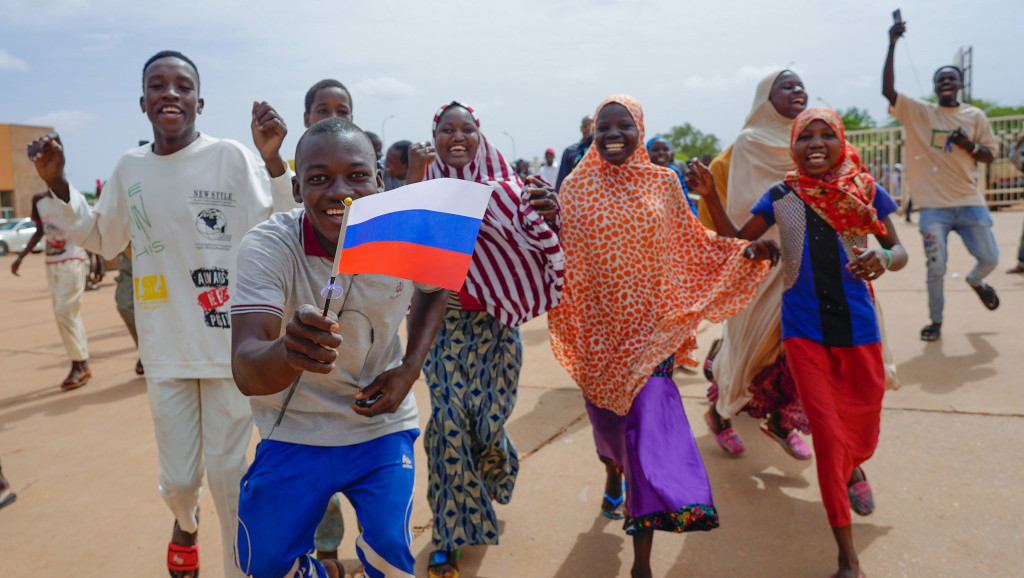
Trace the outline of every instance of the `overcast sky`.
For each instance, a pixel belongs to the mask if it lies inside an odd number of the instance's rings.
[[[197,62],[206,106],[196,126],[212,136],[237,139],[250,146],[249,117],[253,100],[268,100],[282,113],[290,129],[282,154],[290,159],[302,130],[303,95],[309,86],[324,77],[338,78],[352,89],[356,124],[384,135],[386,141],[428,139],[432,115],[439,105],[457,98],[477,108],[484,134],[509,157],[539,157],[548,146],[559,151],[578,138],[579,120],[609,94],[630,93],[644,105],[648,135],[687,122],[729,144],[743,125],[758,80],[771,69],[790,66],[803,78],[812,104],[866,108],[880,123],[886,121],[886,103],[880,93],[880,80],[892,10],[900,7],[909,31],[897,50],[896,88],[915,97],[930,94],[933,69],[949,62],[960,45],[974,48],[974,95],[1008,105],[1024,105],[1024,79],[1020,66],[1024,1],[878,0],[849,1],[725,0],[698,2],[648,0],[528,0],[504,2],[343,1],[183,0],[163,4],[130,0],[0,0],[0,122],[55,126],[68,149],[68,176],[79,189],[93,190],[95,178],[106,179],[123,151],[153,134],[139,106],[142,63],[162,48],[180,50]]]

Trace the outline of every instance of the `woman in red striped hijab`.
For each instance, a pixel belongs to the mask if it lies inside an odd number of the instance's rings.
[[[468,276],[461,291],[450,294],[449,305],[423,368],[430,391],[432,411],[424,439],[429,471],[428,497],[433,513],[433,553],[427,570],[431,577],[446,578],[458,577],[458,550],[465,545],[498,544],[498,523],[490,500],[505,504],[510,500],[518,470],[518,456],[503,426],[514,408],[522,351],[517,326],[555,306],[561,295],[565,258],[556,235],[558,212],[551,186],[532,178],[525,187],[508,163],[479,130],[480,123],[470,106],[454,101],[438,110],[433,123],[434,142],[410,146],[409,182],[445,177],[474,181],[491,186],[493,193],[478,236]]]

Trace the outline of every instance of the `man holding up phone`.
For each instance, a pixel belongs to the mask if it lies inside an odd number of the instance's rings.
[[[995,310],[1000,304],[994,289],[982,280],[998,266],[998,249],[992,230],[992,220],[983,197],[974,179],[975,162],[991,163],[997,142],[988,120],[980,109],[958,101],[958,94],[964,81],[960,68],[947,65],[936,70],[933,81],[938,104],[912,98],[896,91],[894,83],[894,53],[896,42],[907,31],[898,9],[893,15],[896,21],[889,31],[889,46],[883,72],[882,92],[890,104],[890,113],[903,124],[907,148],[904,160],[906,179],[912,193],[915,208],[919,209],[919,229],[922,234],[927,261],[927,281],[930,324],[922,328],[920,336],[923,341],[935,341],[940,339],[944,305],[943,282],[946,271],[948,233],[953,231],[960,235],[968,250],[978,261],[965,279],[988,310]]]

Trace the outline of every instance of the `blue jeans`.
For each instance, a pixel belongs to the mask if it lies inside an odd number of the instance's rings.
[[[988,209],[983,206],[967,206],[944,208],[919,208],[919,229],[922,235],[927,263],[927,281],[929,313],[932,323],[940,323],[943,319],[944,298],[943,285],[948,254],[947,249],[948,232],[953,231],[959,234],[970,254],[976,258],[977,262],[966,278],[967,282],[972,285],[977,285],[998,266],[998,248],[992,230],[992,220]]]

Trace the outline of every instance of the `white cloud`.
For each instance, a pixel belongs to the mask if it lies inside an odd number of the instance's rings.
[[[0,49],[0,70],[13,71],[28,71],[29,67],[26,62],[13,56],[3,49]]]
[[[374,98],[386,101],[393,101],[412,96],[416,93],[416,89],[411,85],[391,77],[377,77],[375,78],[364,78],[358,81],[353,87],[353,91],[359,95],[359,98]]]
[[[54,127],[58,132],[76,131],[86,127],[96,121],[97,117],[90,113],[79,110],[65,110],[63,111],[55,111],[27,119],[26,123],[30,125]]]

